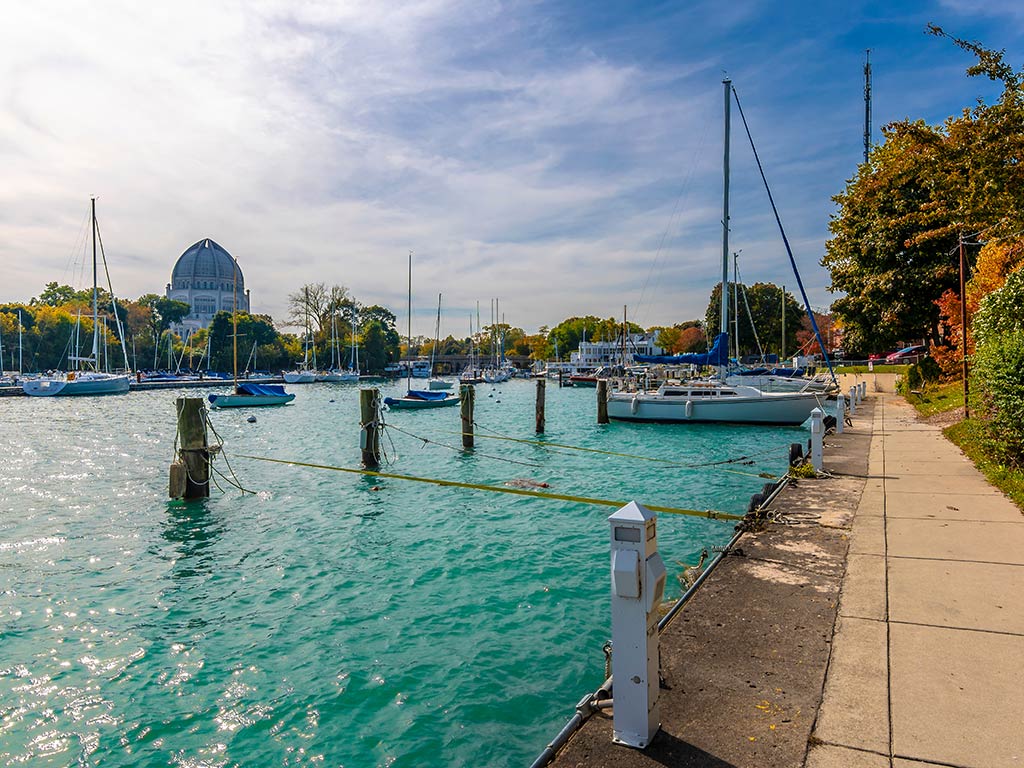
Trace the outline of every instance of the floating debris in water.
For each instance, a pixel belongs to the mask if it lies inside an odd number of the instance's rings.
[[[250,423],[255,423],[258,421],[257,420],[256,416],[252,415],[248,417],[247,422]]]
[[[382,487],[378,485],[375,485],[369,490],[374,491],[378,491],[382,490]]]
[[[334,403],[336,402],[335,399],[331,399],[330,398],[329,403]]]
[[[549,488],[551,484],[541,481],[536,481],[524,478],[517,478],[504,482],[505,486],[516,488]]]

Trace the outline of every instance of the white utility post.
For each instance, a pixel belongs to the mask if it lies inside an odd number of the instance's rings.
[[[856,387],[851,387],[849,391],[849,412],[851,416],[855,414],[856,410]]]
[[[862,381],[859,385],[860,389],[860,396],[861,400],[865,399],[867,390],[866,381]]]
[[[842,434],[844,430],[845,418],[845,399],[843,393],[840,391],[837,395],[836,406],[836,430],[837,434]]]
[[[822,456],[824,429],[823,419],[824,413],[820,408],[814,408],[811,413],[811,462],[816,472],[821,472],[823,467]]]
[[[649,745],[660,727],[658,607],[663,597],[666,580],[666,570],[657,549],[656,515],[636,502],[631,502],[610,515],[611,533],[613,725],[613,742],[643,749]]]

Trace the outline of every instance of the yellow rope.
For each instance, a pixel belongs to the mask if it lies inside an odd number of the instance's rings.
[[[235,454],[239,458],[317,469],[329,470],[380,478],[412,481],[437,485],[443,487],[454,487],[531,497],[597,505],[620,507],[628,502],[592,498],[579,496],[529,491],[522,489],[467,483],[456,481],[427,478],[366,470],[247,455]],[[694,510],[652,505],[643,505],[651,511],[724,520],[743,520],[744,516],[709,510]]]
[[[726,468],[719,465],[736,460],[722,461],[696,465],[683,463],[672,460],[604,450],[543,441],[509,437],[500,435],[482,435],[478,433],[472,433],[474,437],[480,439],[502,440],[548,448],[558,448],[619,457],[664,464],[672,467],[697,470],[713,466],[719,471],[749,477],[754,477],[778,480],[778,476],[767,473],[756,473]],[[777,450],[766,451],[743,458],[753,458]],[[454,433],[450,433],[463,435],[471,433]]]

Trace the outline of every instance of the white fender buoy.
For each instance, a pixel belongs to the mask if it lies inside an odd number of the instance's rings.
[[[638,414],[639,404],[639,399],[637,394],[632,398],[630,407],[632,416]]]
[[[685,402],[685,414],[687,418],[692,418],[693,412],[693,403],[690,399]]]

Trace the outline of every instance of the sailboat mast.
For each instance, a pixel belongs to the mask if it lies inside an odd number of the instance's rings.
[[[780,365],[785,358],[786,354],[785,348],[786,326],[786,309],[785,300],[786,296],[785,287],[783,284],[782,289],[782,316],[781,320],[782,324],[780,359]]]
[[[727,78],[722,81],[724,88],[724,131],[723,154],[723,208],[722,223],[723,227],[722,238],[722,284],[720,333],[728,333],[728,295],[727,288],[728,280],[729,234],[729,193],[730,173],[729,169],[730,151],[730,110],[731,80]]]
[[[237,391],[238,380],[237,375],[237,340],[238,336],[237,331],[237,281],[238,269],[236,257],[232,256],[233,268],[233,310],[232,314],[233,332],[233,381]]]
[[[410,249],[408,260],[408,281],[407,304],[407,356],[408,360],[407,371],[407,388],[411,390],[412,365],[411,356],[411,281],[412,259],[412,252]]]
[[[98,360],[99,350],[98,303],[97,251],[96,212],[95,213],[96,202],[96,198],[92,196],[91,201],[92,233],[92,240],[93,282],[93,346],[92,350],[93,354],[93,364],[96,370],[99,371],[99,364]]]
[[[738,268],[738,252],[733,252],[733,304],[734,326],[734,346],[737,362],[739,362],[740,353],[739,338],[739,315],[738,300],[740,287],[739,283]]]

